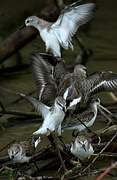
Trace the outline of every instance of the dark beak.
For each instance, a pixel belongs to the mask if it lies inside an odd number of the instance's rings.
[[[12,155],[12,159],[14,159],[14,155]]]
[[[70,104],[71,101],[70,100],[66,100],[66,107],[68,108]]]
[[[24,28],[25,27],[27,26],[24,24],[22,25],[18,28],[20,30]]]
[[[86,153],[86,148],[84,143],[82,146],[84,149]]]

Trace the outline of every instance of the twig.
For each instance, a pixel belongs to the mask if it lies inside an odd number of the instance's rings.
[[[3,109],[1,110],[5,112],[6,111],[4,106],[2,102],[0,100],[0,107]]]
[[[14,140],[13,140],[6,145],[0,149],[0,153],[1,152],[5,149],[10,145],[16,141]]]
[[[78,164],[73,168],[66,172],[65,173],[61,178],[61,180],[63,180],[67,178],[70,179],[68,178],[74,174],[72,173],[79,172],[77,171],[81,170],[81,164],[80,163]]]
[[[112,165],[106,168],[104,172],[99,175],[96,179],[96,180],[100,180],[105,176],[113,169],[117,167],[117,161],[113,163],[112,164]]]
[[[63,161],[60,151],[57,141],[55,138],[55,137],[52,133],[48,136],[50,136],[49,140],[51,140],[51,144],[56,148],[58,155],[59,158],[62,166],[64,170],[64,172],[67,172],[67,169]]]
[[[108,153],[104,154],[100,154],[100,158],[101,156],[104,157],[108,157],[113,158],[111,157],[117,158],[117,153]],[[99,154],[94,154],[91,156],[97,156]]]
[[[105,146],[97,155],[93,160],[82,172],[83,173],[91,167],[91,166],[98,158],[105,150],[117,136],[117,132],[116,132],[109,142],[105,145]]]
[[[24,176],[20,176],[19,179],[28,180],[60,180],[60,178],[59,177],[45,176],[32,177],[27,175],[22,175]]]
[[[14,110],[4,110],[6,111],[2,110],[0,112],[1,115],[8,114],[22,116],[24,116],[32,118],[39,118],[40,116],[38,113],[34,112],[26,112]]]
[[[4,92],[8,93],[19,96],[19,94],[13,90],[7,88],[2,86],[0,86],[0,89]],[[14,104],[20,101],[20,100],[24,100],[22,99],[24,98],[20,97],[19,98],[9,104]],[[31,95],[36,91],[34,90],[28,93],[25,94],[27,95]]]
[[[78,177],[82,177],[89,176],[90,174],[90,176],[100,173],[104,171],[104,169],[100,169],[96,170],[93,170],[89,172],[84,172],[83,174],[79,174],[79,176],[77,175],[75,175],[71,177],[70,176],[68,177],[64,177],[64,180],[73,180],[77,178]]]
[[[109,125],[111,125],[109,124],[113,122],[112,118],[111,118],[108,116],[99,108],[100,113],[109,121],[108,124]]]

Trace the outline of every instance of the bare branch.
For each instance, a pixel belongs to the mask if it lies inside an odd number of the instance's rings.
[[[113,169],[117,167],[117,161],[113,163],[112,164],[112,165],[106,168],[104,172],[99,175],[96,179],[97,180],[101,180],[101,179],[105,177],[103,176],[105,176]]]
[[[6,111],[2,110],[0,112],[1,115],[8,114],[22,116],[24,116],[32,118],[39,118],[40,117],[38,113],[34,112],[25,112],[14,110],[4,110]]]

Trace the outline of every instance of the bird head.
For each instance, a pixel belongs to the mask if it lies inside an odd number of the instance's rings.
[[[90,102],[92,104],[100,105],[100,99],[98,98],[92,98]]]
[[[75,142],[76,140],[76,146],[83,149],[86,153],[87,149],[88,151],[89,143],[86,137],[84,136],[77,136]]]
[[[65,112],[66,112],[66,101],[63,97],[59,96],[55,99],[55,106],[59,107],[61,109]]]
[[[82,76],[86,77],[87,69],[86,67],[80,64],[79,64],[75,66],[74,71],[74,75],[77,76]]]
[[[13,160],[20,159],[23,153],[23,152],[22,148],[20,144],[13,144],[8,150],[8,154],[10,159]]]
[[[34,27],[38,24],[39,20],[40,19],[36,16],[32,16],[28,17],[25,21],[25,25],[28,26],[34,26]]]

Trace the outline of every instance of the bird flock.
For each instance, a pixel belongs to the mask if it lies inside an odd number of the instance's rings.
[[[46,48],[46,53],[34,53],[32,56],[32,60],[31,65],[32,69],[32,73],[34,77],[37,89],[37,98],[29,96],[19,92],[19,95],[31,104],[39,114],[41,114],[43,121],[39,128],[32,134],[40,139],[37,144],[32,146],[36,148],[40,141],[42,135],[48,136],[54,132],[59,136],[63,136],[62,135],[65,131],[74,130],[78,132],[84,131],[89,129],[95,122],[98,112],[98,107],[108,112],[101,104],[100,99],[93,95],[103,92],[112,92],[117,91],[117,73],[109,71],[95,72],[89,75],[87,73],[87,69],[84,65],[80,64],[75,64],[71,71],[68,67],[62,55],[61,48],[66,50],[70,48],[73,50],[72,38],[75,34],[79,28],[81,26],[89,22],[94,17],[95,13],[96,7],[95,3],[86,3],[82,4],[80,0],[74,3],[65,7],[61,12],[56,22],[52,23],[35,16],[28,17],[25,21],[25,26],[32,26],[37,29],[41,37],[45,44]],[[94,152],[93,146],[87,137],[81,135],[77,135],[70,145],[70,152],[76,157],[81,160],[90,157]],[[8,150],[9,158],[16,162],[19,161],[20,163],[24,162],[28,162],[30,158],[26,157],[26,154],[22,148],[22,143],[18,144],[13,144]],[[82,102],[86,108],[80,113],[80,106]],[[75,118],[73,117],[75,112]]]

